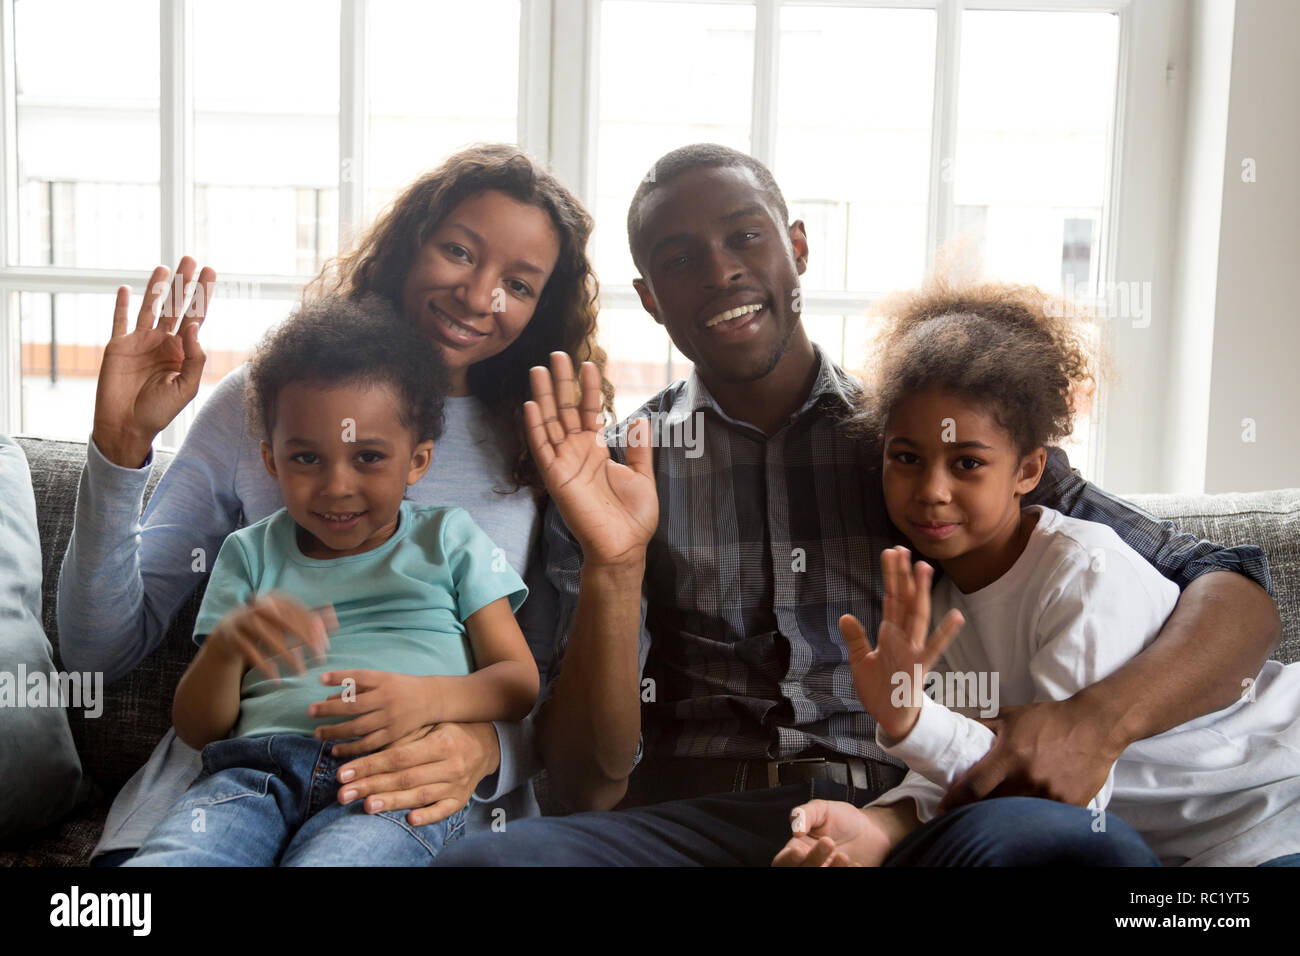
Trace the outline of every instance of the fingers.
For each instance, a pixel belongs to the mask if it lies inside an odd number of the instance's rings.
[[[816,845],[816,841],[804,836],[795,836],[785,846],[774,858],[771,865],[775,867],[795,867],[802,866],[812,848]]]
[[[571,435],[581,433],[583,429],[578,411],[576,382],[571,359],[566,352],[556,351],[550,354],[553,380],[554,396],[558,412],[559,424],[565,434]]]
[[[127,315],[131,290],[129,286],[123,285],[118,288],[115,299],[111,334],[113,338],[126,334]]]
[[[185,309],[179,330],[184,353],[178,384],[182,392],[193,396],[197,391],[207,356],[198,341],[199,329],[206,315],[206,311],[215,287],[215,271],[206,266],[200,273],[198,281],[193,290],[192,304]]]
[[[653,454],[651,442],[649,419],[637,419],[629,425],[626,453],[626,465],[637,473],[653,479]]]
[[[185,311],[185,306],[192,291],[191,284],[196,266],[196,262],[192,257],[184,256],[180,261],[172,278],[169,291],[160,308],[158,327],[169,333],[174,331],[178,322]]]
[[[602,393],[600,372],[592,362],[583,362],[580,371],[581,396],[580,405],[581,427],[587,431],[599,431],[603,425]]]
[[[141,306],[137,318],[136,330],[147,330],[152,329],[158,314],[157,310],[160,306],[160,298],[166,293],[168,286],[166,282],[169,272],[165,266],[159,265],[153,270],[148,281]]]
[[[320,683],[329,686],[340,686],[350,679],[353,683],[354,689],[358,691],[369,691],[378,686],[385,672],[366,669],[348,669],[350,670],[330,671],[323,673],[320,677]]]
[[[545,426],[546,437],[552,446],[560,445],[564,440],[565,432],[559,421],[551,371],[541,366],[536,366],[530,369],[530,386],[534,401],[538,408]]]
[[[545,475],[555,462],[556,456],[549,431],[539,404],[535,401],[526,401],[524,407],[525,431],[532,454],[541,472]]]
[[[429,782],[437,782],[450,776],[452,770],[437,765],[443,760],[444,752],[437,735],[429,735],[366,755],[339,768],[338,779],[349,789],[357,790],[359,796],[385,791],[403,790]],[[355,797],[341,800],[346,803]]]
[[[320,615],[312,611],[295,598],[285,594],[272,592],[263,599],[256,607],[259,614],[278,626],[282,635],[291,635],[311,649],[317,660],[326,659],[329,643],[325,624]]]
[[[943,813],[962,805],[984,799],[991,793],[1007,778],[1008,760],[999,755],[995,741],[994,748],[966,772],[963,777],[956,781],[940,803],[938,810]]]
[[[465,803],[457,800],[453,796],[438,801],[432,805],[416,809],[407,815],[407,822],[413,826],[419,826],[439,822],[459,810]]]
[[[909,635],[914,651],[920,652],[924,649],[929,628],[931,613],[930,588],[933,576],[933,569],[925,562],[918,562],[911,577],[911,616],[909,624]]]
[[[933,663],[941,655],[956,636],[964,625],[964,618],[960,611],[954,608],[949,611],[934,632],[927,645],[925,658],[928,663]]]
[[[818,835],[818,831],[827,823],[830,807],[828,801],[820,799],[815,799],[796,807],[790,812],[790,819],[792,834]]]
[[[839,620],[839,628],[844,638],[850,663],[857,661],[869,655],[872,651],[867,635],[863,626],[857,618],[849,614],[845,614]]]

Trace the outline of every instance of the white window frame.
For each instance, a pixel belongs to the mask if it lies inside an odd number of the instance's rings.
[[[1119,52],[1106,205],[1101,226],[1099,271],[1106,281],[1161,279],[1164,248],[1172,234],[1171,170],[1178,138],[1177,124],[1169,120],[1171,91],[1163,71],[1150,68],[1170,58],[1187,16],[1176,0],[905,0],[713,0],[754,4],[756,29],[751,123],[753,155],[770,166],[775,160],[781,3],[931,9],[938,13],[926,254],[931,257],[953,228],[953,186],[943,178],[943,158],[955,155],[961,14],[965,10],[1105,11],[1119,15]],[[547,162],[590,208],[593,202],[598,109],[599,19],[602,0],[522,0],[517,140],[536,157]],[[0,0],[0,428],[11,433],[20,425],[21,378],[17,292],[93,292],[111,295],[120,283],[141,281],[118,271],[8,265],[17,240],[13,0]],[[192,83],[187,50],[193,37],[191,0],[160,0],[161,245],[164,262],[172,266],[193,241]],[[1118,488],[1145,487],[1158,470],[1153,443],[1142,439],[1165,421],[1158,374],[1124,378],[1098,395],[1089,474],[1101,482],[1109,462]],[[364,221],[366,116],[364,80],[366,0],[341,0],[340,157],[339,208],[340,244]],[[1163,338],[1117,324],[1108,330],[1110,348],[1132,366],[1155,369],[1164,361]],[[865,314],[876,297],[874,293],[809,290],[804,301],[809,312],[849,316]],[[221,275],[221,279],[259,290],[268,297],[297,298],[305,280],[291,275]],[[609,284],[601,289],[602,307],[639,309],[640,302],[631,286]],[[1103,410],[1111,400],[1126,407],[1149,407],[1153,414],[1111,423]],[[189,423],[190,410],[162,435],[161,444],[176,445]],[[1156,308],[1156,321],[1173,320]]]
[[[0,0],[0,432],[14,434],[21,426],[21,365],[19,292],[113,294],[123,282],[137,288],[147,275],[149,264],[143,262],[136,274],[126,274],[118,270],[10,265],[12,253],[17,247],[15,48],[14,43],[14,0]],[[193,82],[192,78],[193,10],[192,0],[159,0],[160,86],[160,222],[162,262],[170,268],[194,245],[193,195]],[[365,69],[367,0],[340,0],[339,231],[341,247],[364,221],[366,124]],[[520,58],[517,142],[544,160],[549,150],[550,51],[553,0],[520,0]],[[219,282],[238,288],[254,288],[267,298],[298,299],[308,277],[264,274],[229,274],[219,271]],[[157,439],[160,447],[177,447],[196,412],[192,403]],[[105,316],[105,342],[111,316]]]
[[[1186,11],[1173,0],[977,0],[711,0],[752,3],[757,8],[750,152],[770,167],[775,160],[781,3],[796,5],[933,9],[937,15],[936,48],[927,230],[927,266],[954,228],[953,184],[945,178],[943,160],[956,154],[961,14],[966,10],[987,10],[1114,13],[1118,16],[1119,50],[1098,268],[1102,281],[1151,280],[1158,276],[1159,251],[1171,234],[1168,168],[1178,132],[1168,119],[1168,92],[1147,67],[1154,62],[1164,63],[1172,39],[1182,30]],[[552,151],[551,163],[589,206],[594,199],[595,150],[598,125],[598,92],[589,79],[597,74],[600,0],[573,0],[555,9],[552,127],[553,143],[565,145]],[[1157,375],[1103,385],[1095,400],[1089,462],[1079,463],[1096,482],[1107,481],[1106,466],[1110,461],[1117,488],[1144,488],[1158,463],[1137,449],[1155,446],[1134,441],[1132,418],[1143,418],[1146,430],[1161,427],[1158,416],[1125,416],[1125,423],[1108,423],[1104,408],[1111,403],[1127,407],[1162,408],[1154,391]],[[805,290],[804,307],[811,313],[853,316],[867,313],[877,293]],[[1163,359],[1160,338],[1116,325],[1107,328],[1109,348],[1148,366]],[[639,299],[631,287],[606,284],[601,287],[602,308],[640,309]]]

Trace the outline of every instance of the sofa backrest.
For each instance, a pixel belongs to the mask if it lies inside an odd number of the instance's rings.
[[[114,794],[147,759],[171,724],[172,701],[176,685],[196,650],[192,640],[193,624],[207,583],[205,578],[177,615],[164,640],[127,676],[106,687],[103,711],[99,718],[87,719],[79,709],[68,708],[69,722],[86,774],[109,795]],[[35,497],[43,560],[42,614],[45,631],[53,646],[56,667],[65,668],[59,650],[56,614],[57,584],[61,563],[72,531],[77,490],[86,455],[86,443],[21,437],[16,438],[28,458]],[[171,460],[172,454],[157,451],[145,494],[145,504]]]
[[[171,724],[171,704],[177,682],[196,651],[190,636],[206,583],[206,577],[175,618],[165,639],[131,674],[106,688],[104,710],[98,719],[86,719],[80,711],[69,711],[69,720],[86,772],[109,794],[115,793],[146,759]],[[1207,496],[1139,495],[1127,499],[1160,518],[1171,518],[1182,529],[1226,545],[1253,543],[1262,546],[1268,556],[1284,630],[1282,645],[1274,656],[1288,663],[1300,659],[1300,489],[1256,493]],[[86,443],[19,436],[17,440],[28,458],[37,507],[43,559],[43,622],[55,652],[56,666],[64,667],[58,653],[56,606],[58,573],[72,528],[77,489],[86,454]],[[145,494],[145,503],[173,456],[158,451]]]
[[[1282,489],[1261,492],[1206,495],[1128,495],[1126,500],[1156,517],[1169,520],[1181,530],[1223,545],[1256,544],[1265,551],[1274,588],[1274,598],[1281,616],[1283,632],[1280,646],[1271,656],[1286,663],[1300,661],[1300,489]]]

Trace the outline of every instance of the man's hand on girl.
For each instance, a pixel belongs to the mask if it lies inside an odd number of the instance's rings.
[[[852,615],[844,615],[839,622],[846,644],[855,688],[860,701],[886,734],[898,741],[910,733],[920,712],[923,681],[915,680],[918,666],[921,675],[925,675],[960,630],[965,621],[959,611],[952,609],[927,640],[931,613],[930,597],[933,569],[923,561],[912,568],[908,549],[900,547],[882,551],[882,570],[884,598],[876,648],[872,649],[862,624]],[[911,688],[911,695],[899,705],[894,702],[898,674],[906,675],[901,688]]]
[[[1097,711],[1090,706],[1086,690],[1061,701],[1042,701],[1024,705],[1002,707],[996,717],[980,720],[996,733],[989,752],[956,781],[938,808],[941,813],[975,800],[1014,795],[1039,797],[1079,806],[1087,806],[1103,787],[1120,753],[1106,725],[1097,719]]]

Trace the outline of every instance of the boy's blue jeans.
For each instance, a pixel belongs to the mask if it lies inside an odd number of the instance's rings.
[[[406,822],[407,810],[367,814],[360,799],[345,806],[338,803],[337,769],[346,761],[331,754],[336,742],[322,742],[299,734],[218,740],[202,750],[203,771],[125,866],[427,866],[446,844],[462,835],[466,812],[464,808],[441,822],[415,827]]]

